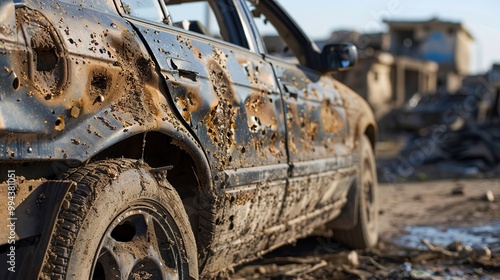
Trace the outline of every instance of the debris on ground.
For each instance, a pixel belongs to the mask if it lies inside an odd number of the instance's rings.
[[[494,202],[495,200],[495,198],[493,192],[490,190],[489,190],[484,194],[483,199],[484,200],[490,202]]]
[[[375,248],[362,251],[351,251],[340,247],[335,249],[331,247],[324,249],[331,252],[324,254],[317,254],[318,248],[331,242],[320,237],[313,237],[298,241],[292,248],[279,249],[270,256],[264,256],[263,260],[254,262],[239,269],[230,278],[234,280],[239,279],[486,279],[495,279],[489,274],[500,273],[500,253],[493,254],[488,247],[472,247],[468,245],[455,247],[459,251],[440,246],[423,239],[422,243],[428,248],[418,250],[382,242]],[[300,257],[288,256],[293,249]],[[353,263],[349,261],[349,256],[358,260]],[[281,253],[282,257],[276,257]]]
[[[500,279],[500,206],[495,203],[483,199],[490,191],[497,200],[500,194],[500,179],[465,179],[399,184],[379,184],[380,206],[380,242],[376,247],[368,250],[351,250],[338,244],[330,233],[326,233],[318,229],[315,236],[300,240],[293,244],[278,249],[251,263],[237,267],[228,279],[398,279]],[[459,192],[459,196],[452,193]]]

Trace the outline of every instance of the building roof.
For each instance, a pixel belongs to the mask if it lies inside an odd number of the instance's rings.
[[[450,27],[458,29],[456,30],[461,30],[472,40],[474,40],[474,36],[470,32],[461,22],[456,22],[440,20],[439,18],[435,17],[429,20],[425,21],[417,21],[399,20],[401,21],[395,20],[383,20],[391,29],[405,29],[409,30],[414,29],[418,26],[433,26]]]

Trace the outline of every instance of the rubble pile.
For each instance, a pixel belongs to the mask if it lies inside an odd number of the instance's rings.
[[[438,126],[424,136],[415,136],[409,139],[407,145],[400,152],[398,157],[379,166],[379,180],[384,181],[398,181],[406,179],[434,179],[474,177],[491,177],[496,176],[496,171],[500,170],[500,122],[489,122],[471,126],[455,131],[450,130],[445,126]]]

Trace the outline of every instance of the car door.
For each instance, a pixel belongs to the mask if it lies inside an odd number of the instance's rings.
[[[173,108],[186,123],[203,148],[211,165],[215,189],[202,189],[200,201],[211,201],[200,208],[200,233],[203,252],[209,251],[219,256],[215,264],[209,259],[205,265],[209,271],[217,267],[251,255],[266,248],[268,243],[263,230],[277,224],[286,186],[288,163],[286,148],[286,132],[282,100],[272,66],[258,53],[251,51],[254,47],[244,31],[245,26],[240,22],[239,7],[231,0],[207,1],[181,1],[171,0],[158,6],[155,11],[164,16],[151,16],[151,4],[126,0],[122,0],[124,17],[128,17],[149,47],[164,78]],[[182,6],[197,4],[201,5],[182,10]],[[213,21],[205,21],[206,10]],[[197,18],[195,14],[200,14],[202,19]]]
[[[256,22],[256,29],[260,29],[262,35],[274,31],[271,35],[262,36],[266,50],[264,50],[265,59],[272,64],[284,97],[287,131],[287,143],[291,172],[281,216],[282,222],[298,221],[311,223],[320,222],[333,217],[344,203],[347,190],[354,177],[355,171],[353,166],[352,147],[349,137],[349,126],[346,115],[345,102],[337,90],[333,78],[309,67],[318,63],[320,53],[314,49],[314,45],[274,1],[246,1]]]

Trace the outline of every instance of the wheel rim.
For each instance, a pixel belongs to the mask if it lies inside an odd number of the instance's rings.
[[[167,212],[162,216],[155,210],[163,208],[151,206],[137,206],[130,208],[115,218],[104,235],[95,258],[92,273],[92,279],[96,280],[125,279],[131,280],[142,279],[181,279],[184,271],[182,259],[185,259],[183,245],[178,237],[178,230],[169,225],[175,225]]]

